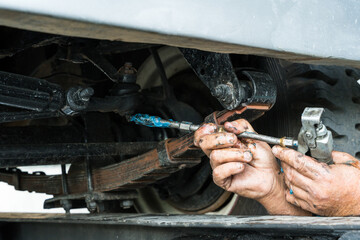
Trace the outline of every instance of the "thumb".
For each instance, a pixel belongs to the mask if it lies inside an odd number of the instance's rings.
[[[332,153],[332,157],[335,164],[349,164],[357,162],[359,162],[359,160],[358,160],[349,154],[344,152],[334,151]]]

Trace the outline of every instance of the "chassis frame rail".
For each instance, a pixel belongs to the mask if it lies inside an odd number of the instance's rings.
[[[360,239],[360,218],[356,217],[306,217],[284,216],[258,216],[254,217],[248,216],[192,215],[156,215],[134,214],[98,214],[94,215],[84,214],[45,214],[23,213],[0,213],[0,224],[1,232],[0,239],[35,239],[39,240],[44,239],[132,239],[140,240],[145,239],[268,239],[338,239],[342,240],[349,239]]]

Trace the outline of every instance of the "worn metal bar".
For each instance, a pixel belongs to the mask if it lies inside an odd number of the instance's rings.
[[[166,74],[165,70],[160,57],[158,53],[157,49],[153,48],[149,48],[149,50],[151,54],[153,57],[156,67],[161,78],[162,86],[163,84],[164,98],[167,99],[168,99],[173,96],[171,93],[171,91]]]
[[[68,194],[67,178],[66,175],[66,166],[65,164],[61,164],[62,180],[62,186],[64,194]]]
[[[229,110],[235,109],[249,97],[249,86],[240,83],[234,71],[230,58],[228,54],[215,53],[202,51],[194,49],[180,48],[180,50],[188,63],[202,82],[211,90],[211,94],[216,97],[223,107]]]
[[[0,72],[0,104],[2,105],[9,106],[22,109],[31,110],[40,112],[45,111],[54,112],[59,110],[63,107],[65,103],[64,92],[59,85],[51,83],[45,80],[30,77],[11,73],[4,72]]]
[[[66,172],[66,166],[65,164],[61,164],[61,171],[62,189],[64,194],[67,195],[68,193],[67,175]],[[67,199],[64,199],[60,201],[60,203],[64,209],[67,214],[69,214],[71,209],[72,205],[71,201]]]
[[[358,217],[328,217],[324,218],[314,217],[280,216],[227,216],[205,215],[174,215],[114,214],[107,214],[85,215],[73,214],[69,216],[62,214],[35,214],[13,213],[0,213],[0,225],[8,230],[3,232],[4,239],[35,239],[39,240],[52,238],[56,231],[56,236],[60,239],[110,239],[116,236],[120,239],[134,239],[138,240],[147,239],[251,239],[273,240],[278,239],[321,239],[332,240],[359,239],[360,221]]]
[[[158,143],[154,142],[122,142],[116,143],[110,142],[108,143],[65,143],[33,145],[32,144],[26,145],[0,145],[0,167],[21,166],[26,165],[47,164],[48,161],[52,163],[56,162],[56,159],[62,159],[61,163],[72,163],[72,158],[88,156],[110,156],[127,155],[140,154],[156,147]]]
[[[238,138],[245,138],[257,140],[267,142],[265,143],[280,145],[286,147],[297,147],[298,145],[298,141],[290,138],[284,138],[286,137],[280,138],[275,137],[259,134],[251,132],[244,132],[242,133],[237,135]]]
[[[57,111],[53,112],[48,111],[42,112],[35,112],[27,111],[23,111],[21,112],[1,112],[0,115],[0,123],[11,122],[27,120],[40,119],[48,118],[57,117],[61,116],[61,113]]]
[[[87,183],[88,191],[91,192],[93,191],[93,188],[91,168],[89,158],[90,157],[86,156],[85,161],[85,168],[87,180]]]

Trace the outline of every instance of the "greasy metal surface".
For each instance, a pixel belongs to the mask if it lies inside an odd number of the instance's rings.
[[[44,80],[21,75],[5,72],[0,72],[0,105],[8,106],[21,109],[23,110],[19,112],[8,112],[4,111],[0,113],[0,122],[8,122],[29,119],[33,119],[53,117],[58,117],[60,108],[65,104],[64,92],[59,85]]]
[[[126,224],[130,225],[134,224],[146,226],[163,226],[174,227],[178,226],[189,227],[193,226],[202,227],[238,228],[246,229],[280,227],[284,228],[292,226],[296,226],[298,231],[302,231],[302,228],[313,229],[321,228],[324,230],[344,229],[349,229],[349,227],[360,228],[360,218],[356,217],[309,217],[287,216],[258,216],[254,217],[236,216],[212,215],[168,215],[124,214],[108,214],[100,215],[78,214],[72,214],[69,216],[62,214],[48,214],[16,213],[0,213],[0,221],[50,221],[67,222],[76,221],[86,223],[96,222],[102,220],[104,224]],[[282,226],[277,225],[282,223]]]
[[[44,209],[47,209],[63,207],[66,211],[66,206],[64,206],[64,203],[71,204],[68,209],[69,210],[75,208],[83,208],[87,207],[87,202],[97,202],[123,200],[132,200],[137,198],[138,194],[135,189],[130,191],[112,192],[107,193],[99,192],[90,192],[78,194],[71,194],[56,196],[52,198],[45,200],[44,205]]]
[[[12,122],[16,121],[37,119],[54,117],[58,117],[64,114],[69,115],[74,115],[80,112],[90,111],[113,112],[121,114],[125,114],[137,107],[140,103],[139,97],[137,92],[140,88],[136,85],[128,90],[122,89],[123,91],[116,92],[116,87],[122,88],[121,86],[115,85],[111,96],[106,96],[102,98],[90,98],[94,93],[93,88],[72,87],[65,93],[59,85],[49,82],[45,80],[6,72],[0,72],[0,105],[8,106],[22,109],[22,111],[11,111],[7,112],[5,111],[0,113],[0,123],[5,122]]]
[[[322,1],[288,1],[276,0],[272,1],[262,0],[258,1],[236,0],[219,1],[213,0],[209,1],[205,4],[200,1],[163,1],[159,0],[143,1],[134,1],[126,4],[112,0],[108,0],[104,2],[83,0],[74,2],[69,0],[55,2],[38,0],[29,2],[24,0],[16,0],[12,1],[0,0],[0,23],[6,26],[66,35],[103,39],[162,44],[206,50],[217,52],[263,55],[310,63],[320,63],[359,66],[360,48],[358,44],[360,37],[360,29],[358,25],[358,13],[360,9],[360,2],[353,0],[349,1],[331,0],[326,2],[326,11]]]
[[[39,112],[46,111],[54,112],[60,109],[64,104],[64,93],[60,86],[56,84],[40,79],[25,76],[6,72],[0,72],[0,104],[17,108],[35,111]]]
[[[251,89],[251,93],[250,98],[246,100],[244,104],[260,104],[267,105],[271,107],[275,104],[277,95],[277,88],[275,82],[269,74],[264,72],[256,71],[243,71],[240,73],[250,80],[251,84],[250,83]]]
[[[121,142],[117,143],[65,143],[33,145],[34,144],[12,145],[0,145],[0,167],[13,167],[33,165],[42,165],[60,163],[72,163],[75,157],[96,156],[102,157],[109,156],[122,156],[140,154],[150,150],[156,147],[158,143],[156,142]]]
[[[12,239],[46,239],[55,229],[59,237],[63,236],[67,239],[76,239],[76,237],[91,239],[117,238],[122,239],[287,239],[295,237],[304,237],[299,239],[336,239],[346,233],[360,229],[360,220],[356,217],[333,217],[329,218],[313,217],[279,216],[264,216],[254,217],[232,216],[210,215],[157,215],[135,214],[107,214],[85,215],[71,214],[66,216],[63,214],[44,214],[0,213],[0,224],[7,227],[10,231],[7,236],[12,236]]]
[[[184,56],[184,57],[201,81],[211,90],[212,95],[216,97],[224,108],[231,110],[237,107],[247,99],[247,93],[241,85],[235,74],[230,58],[228,54],[214,53],[196,50],[197,49],[191,49],[181,48],[180,50]],[[222,89],[218,88],[223,85]]]
[[[280,145],[286,147],[296,147],[298,146],[298,142],[297,141],[286,137],[280,138],[264,135],[251,132],[244,132],[237,135],[238,138],[246,138],[258,140],[271,144],[275,144]]]
[[[99,192],[108,191],[119,189],[133,189],[145,186],[158,180],[170,175],[171,173],[186,167],[190,167],[200,162],[199,158],[184,159],[183,161],[180,159],[175,162],[170,161],[166,155],[164,159],[159,159],[160,156],[156,149],[118,163],[99,168],[92,169],[91,174],[94,190]],[[23,190],[39,192],[51,194],[63,194],[61,175],[30,174],[19,172],[4,171],[0,173],[0,180],[14,186],[18,190]],[[87,184],[87,176],[85,171],[81,170],[67,175],[69,193],[82,193],[88,191]]]

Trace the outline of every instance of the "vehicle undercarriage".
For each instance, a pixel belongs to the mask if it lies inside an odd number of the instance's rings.
[[[15,190],[49,194],[53,196],[44,202],[44,209],[62,208],[68,213],[77,208],[86,208],[94,219],[73,215],[67,219],[60,216],[49,216],[48,222],[43,216],[0,215],[4,222],[14,222],[14,230],[30,231],[31,225],[60,223],[67,226],[79,220],[83,224],[99,224],[108,219],[110,225],[117,224],[122,229],[144,226],[150,225],[160,231],[167,232],[169,226],[177,229],[176,235],[188,222],[199,221],[200,225],[190,225],[192,233],[206,240],[209,226],[222,231],[221,236],[233,239],[239,229],[249,235],[260,232],[270,239],[275,239],[278,230],[288,236],[311,236],[313,229],[303,232],[296,230],[299,224],[304,228],[312,224],[326,235],[336,238],[352,229],[359,229],[356,217],[350,220],[338,219],[343,225],[332,224],[330,219],[314,223],[312,218],[280,218],[269,219],[265,209],[257,202],[223,190],[214,184],[209,160],[193,142],[193,133],[182,129],[156,128],[134,124],[130,118],[138,113],[197,124],[210,123],[222,125],[227,121],[244,118],[250,122],[258,133],[279,137],[297,137],[302,126],[301,115],[306,107],[324,107],[322,121],[332,135],[334,150],[346,152],[360,159],[360,76],[359,63],[348,48],[333,57],[323,57],[329,52],[313,54],[279,51],[265,47],[241,45],[209,39],[153,32],[107,24],[48,16],[2,8],[0,0],[0,32],[3,37],[0,41],[0,181],[14,186]],[[48,174],[42,170],[42,165],[54,165],[62,174]],[[257,216],[242,219],[239,226],[236,218],[210,215],[228,215]],[[162,215],[144,215],[140,214],[184,214],[184,220],[175,215],[168,219]],[[30,166],[39,170],[28,172],[23,166]],[[232,229],[227,235],[223,232],[228,225]],[[145,239],[147,231],[136,233]],[[172,235],[171,230],[162,238]]]
[[[301,126],[299,121],[302,110],[307,106],[320,106],[326,108],[324,123],[333,132],[336,150],[342,150],[359,157],[358,107],[360,94],[358,80],[360,76],[358,70],[352,68],[298,64],[271,58],[248,55],[224,54],[158,45],[114,42],[58,36],[2,27],[2,32],[8,36],[3,45],[1,64],[1,89],[0,100],[2,107],[1,120],[1,167],[0,180],[14,186],[16,190],[33,191],[55,195],[44,203],[45,208],[63,207],[67,212],[74,208],[88,208],[90,212],[200,213],[237,214],[265,214],[264,209],[254,201],[238,197],[219,188],[212,182],[211,171],[207,158],[192,144],[192,135],[181,130],[152,128],[136,125],[128,121],[130,116],[136,113],[145,113],[179,121],[223,123],[236,118],[245,118],[252,122],[259,132],[277,136],[296,136]],[[62,168],[62,175],[50,176],[42,172],[26,173],[16,167],[55,164]],[[351,116],[347,122],[341,120],[342,113]],[[348,91],[350,95],[341,95],[338,91]],[[21,39],[21,45],[15,44]],[[67,172],[66,165],[70,166]]]

